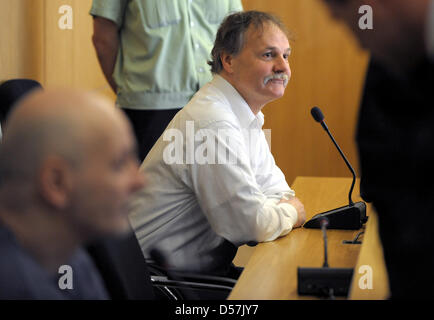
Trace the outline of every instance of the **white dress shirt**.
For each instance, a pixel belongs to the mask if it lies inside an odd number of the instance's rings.
[[[292,205],[285,203],[278,204],[281,198],[295,195],[288,185],[282,172],[276,165],[262,130],[264,119],[262,112],[255,116],[246,102],[231,84],[217,74],[212,81],[204,86],[182,110],[175,116],[143,162],[141,170],[145,172],[147,183],[131,204],[130,221],[146,257],[154,247],[162,253],[171,268],[211,274],[224,274],[235,256],[237,247],[246,243],[270,241],[289,233],[297,220],[297,211]]]

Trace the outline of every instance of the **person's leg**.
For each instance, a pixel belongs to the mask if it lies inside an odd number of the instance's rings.
[[[144,110],[122,109],[130,120],[137,140],[139,160],[142,162],[155,143],[162,134],[169,123],[180,109],[158,110]]]

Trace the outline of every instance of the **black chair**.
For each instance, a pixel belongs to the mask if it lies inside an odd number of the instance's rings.
[[[152,260],[146,260],[147,265],[151,276],[151,281],[155,290],[170,300],[225,300],[228,296],[236,283],[236,279],[225,277],[200,274],[196,274],[185,272],[181,272],[161,267],[161,265],[164,265],[160,253],[153,251],[155,252],[151,252],[151,256],[158,259]],[[159,260],[159,265],[154,261]]]
[[[156,296],[153,289],[149,272],[144,258],[134,233],[130,232],[126,237],[119,237],[101,240],[88,246],[87,249],[94,261],[96,266],[99,270],[111,298],[117,300],[155,300]]]
[[[235,279],[197,274],[192,274],[183,272],[169,271],[158,265],[152,260],[146,261],[134,233],[130,233],[127,237],[106,239],[89,245],[87,249],[100,272],[112,299],[121,300],[225,300],[236,283]]]
[[[40,83],[34,80],[28,79],[11,79],[4,82],[0,84],[0,122],[3,124],[12,108],[15,103],[25,95],[31,91],[35,89],[43,89]]]

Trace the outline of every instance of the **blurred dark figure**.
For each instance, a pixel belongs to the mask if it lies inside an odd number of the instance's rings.
[[[434,298],[434,242],[431,235],[434,229],[434,175],[431,167],[434,162],[434,69],[433,65],[434,31],[434,2],[430,0],[409,1],[405,0],[323,0],[329,7],[333,15],[347,24],[360,41],[361,45],[371,51],[372,59],[368,71],[359,119],[357,137],[362,176],[361,184],[362,196],[368,201],[372,201],[379,216],[379,231],[384,251],[384,256],[389,278],[391,298],[396,299]],[[361,16],[358,12],[361,5],[371,5],[373,14],[373,29],[361,30],[357,24]]]

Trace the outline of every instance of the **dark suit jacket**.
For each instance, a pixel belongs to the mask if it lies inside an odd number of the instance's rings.
[[[361,183],[362,197],[372,202],[379,216],[379,231],[384,251],[386,265],[389,276],[392,298],[416,298],[427,297],[434,298],[434,65],[427,60],[422,62],[404,78],[396,78],[374,61],[370,63],[365,85],[365,90],[359,117],[357,136],[362,178]]]

